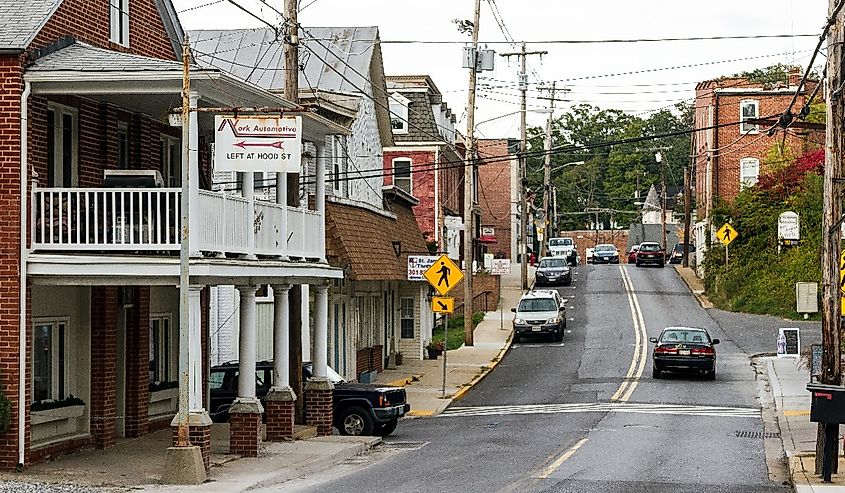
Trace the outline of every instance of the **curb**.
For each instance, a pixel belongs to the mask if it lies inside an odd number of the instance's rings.
[[[711,309],[716,307],[706,296],[703,291],[699,291],[693,288],[693,287],[687,280],[680,270],[682,267],[679,265],[675,265],[674,269],[679,276],[683,281],[699,304],[703,309]]]
[[[420,379],[423,376],[418,374],[413,374],[413,375],[400,379],[385,383],[387,386],[398,387],[404,387],[411,383]]]
[[[487,370],[477,375],[468,383],[463,385],[457,392],[453,394],[451,401],[449,404],[462,398],[464,394],[486,377],[497,366],[511,346],[513,341],[513,332],[512,329],[503,347],[496,356],[487,366]]]

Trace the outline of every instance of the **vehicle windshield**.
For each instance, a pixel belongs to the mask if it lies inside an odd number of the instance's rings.
[[[549,245],[550,247],[557,246],[569,246],[573,245],[573,240],[570,238],[557,238],[553,239],[549,239]]]
[[[664,331],[660,339],[660,343],[684,343],[705,344],[710,342],[710,338],[708,337],[707,333],[701,330],[689,329],[673,329]]]
[[[677,252],[683,252],[684,248],[684,244],[676,244],[674,247],[674,251]]]
[[[660,251],[660,245],[656,243],[651,244],[645,243],[647,244],[641,244],[639,248],[639,251],[648,252],[655,252]]]
[[[597,245],[595,248],[595,252],[613,252],[616,250],[615,246],[611,245],[607,244],[609,245]]]
[[[563,268],[567,266],[566,261],[562,258],[557,258],[551,259],[542,259],[538,267],[542,269],[546,269]]]
[[[550,298],[528,298],[520,301],[518,309],[519,312],[548,312],[557,311],[558,307],[554,299]]]

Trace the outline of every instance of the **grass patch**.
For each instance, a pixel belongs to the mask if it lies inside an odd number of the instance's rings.
[[[464,317],[460,315],[449,318],[448,340],[446,344],[446,349],[451,350],[456,349],[462,346],[464,342]],[[436,342],[440,342],[444,341],[444,328],[442,324],[433,331],[432,341]],[[484,313],[478,312],[473,315],[473,327],[476,327],[484,318]]]

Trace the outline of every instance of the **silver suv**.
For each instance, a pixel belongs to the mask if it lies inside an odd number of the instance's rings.
[[[559,342],[563,340],[563,336],[566,325],[566,308],[564,300],[557,291],[549,290],[535,290],[523,295],[517,307],[511,309],[515,314],[513,322],[514,340],[518,342],[529,336],[538,335],[548,335],[555,341]]]

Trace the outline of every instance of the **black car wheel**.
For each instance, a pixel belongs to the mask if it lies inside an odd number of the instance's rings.
[[[641,266],[641,262],[638,260],[636,262],[635,261],[636,267],[640,267]]]
[[[662,375],[662,373],[657,367],[653,368],[653,372],[652,375],[654,379],[660,379]]]
[[[374,425],[368,411],[360,407],[350,407],[341,413],[338,427],[340,434],[353,436],[372,435]]]
[[[661,262],[660,264],[659,262],[659,266],[660,268],[664,268],[665,266],[665,262]]]
[[[705,377],[708,380],[715,380],[716,374],[716,373],[715,369],[706,374]]]
[[[384,437],[390,435],[396,428],[398,423],[398,419],[394,419],[382,424],[377,425],[377,435]]]

